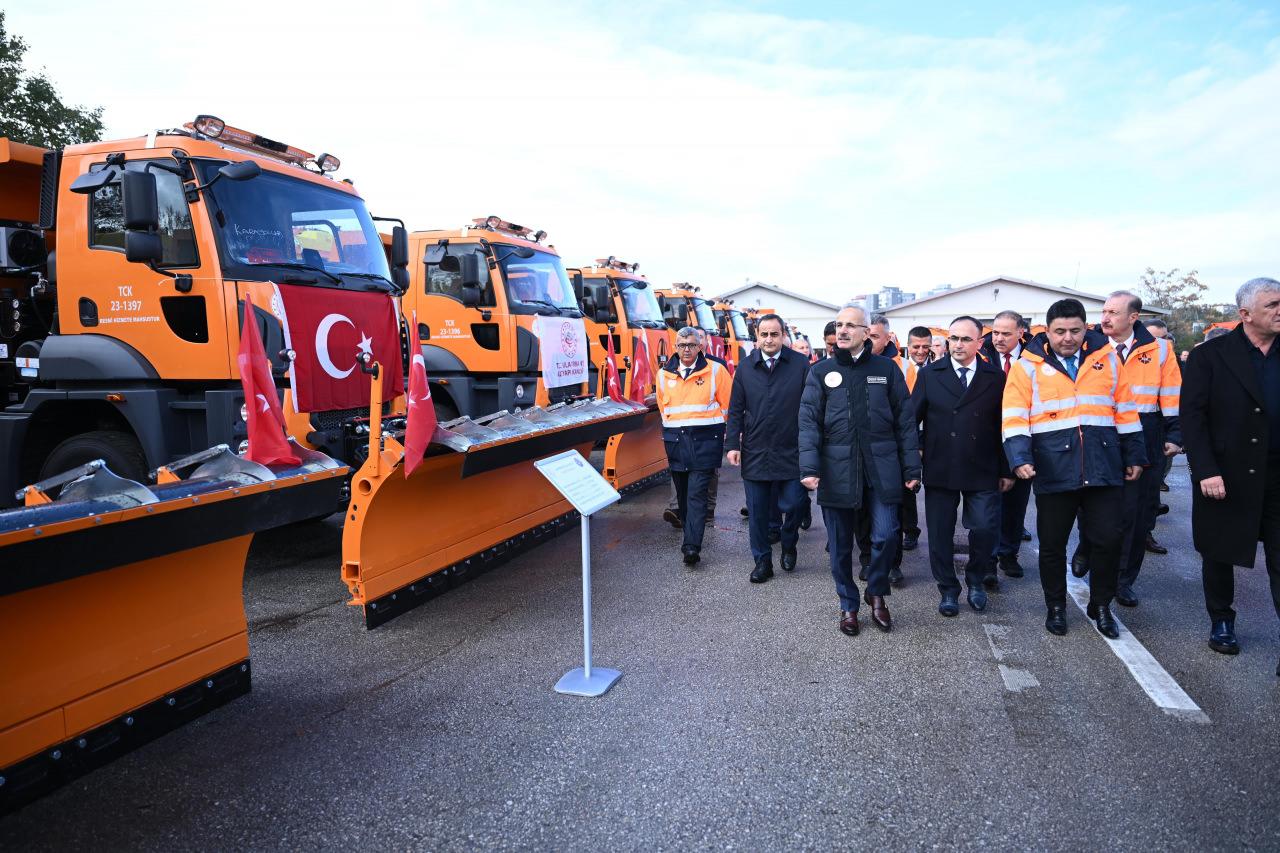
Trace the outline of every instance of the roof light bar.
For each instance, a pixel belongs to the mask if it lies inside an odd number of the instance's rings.
[[[259,135],[242,129],[226,125],[224,121],[214,116],[201,114],[194,121],[184,124],[184,128],[229,146],[266,156],[302,167],[313,161],[321,171],[335,171],[340,164],[336,157],[326,154],[318,160],[314,155],[306,151]]]
[[[495,215],[482,218],[476,218],[472,220],[475,227],[503,233],[540,244],[548,234],[542,230],[535,232],[530,228],[506,221]]]
[[[595,264],[598,267],[614,269],[623,271],[636,272],[638,269],[638,263],[630,263],[619,261],[615,256],[611,255],[606,259],[596,259]]]

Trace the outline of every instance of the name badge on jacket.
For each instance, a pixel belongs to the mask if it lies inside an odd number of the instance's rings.
[[[867,384],[887,384],[887,377],[876,375],[867,375],[866,380]]]

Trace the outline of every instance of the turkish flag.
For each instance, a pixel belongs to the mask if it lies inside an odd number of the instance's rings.
[[[407,419],[404,444],[405,452],[405,478],[409,477],[413,471],[421,462],[437,426],[437,420],[417,331],[417,316],[415,310],[409,336],[410,347],[409,387],[407,394]]]
[[[299,464],[300,460],[293,453],[285,437],[285,420],[250,298],[246,295],[237,361],[244,393],[248,431],[248,448],[245,455],[249,460],[266,465],[276,463]]]
[[[395,303],[388,294],[379,292],[358,292],[278,283],[275,288],[280,300],[286,345],[295,355],[290,375],[295,411],[313,412],[363,408],[369,406],[371,376],[360,369],[359,356],[368,355],[382,368],[382,402],[389,402],[404,392],[404,382],[399,325]]]
[[[632,377],[630,399],[641,404],[645,403],[648,387],[653,382],[653,378],[645,334],[642,332],[637,335],[633,356]]]
[[[617,366],[613,334],[606,335],[608,341],[606,363],[607,389],[608,396],[613,400],[621,402],[624,398],[622,390],[620,377]]]

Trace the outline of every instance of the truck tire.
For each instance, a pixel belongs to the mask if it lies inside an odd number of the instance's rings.
[[[432,401],[438,423],[443,424],[459,417],[458,409],[448,399],[439,399],[433,391]]]
[[[74,436],[65,440],[56,446],[42,465],[39,476],[40,481],[96,459],[103,459],[110,470],[120,477],[144,483],[148,480],[148,467],[145,455],[138,441],[132,434],[115,430],[97,430]]]

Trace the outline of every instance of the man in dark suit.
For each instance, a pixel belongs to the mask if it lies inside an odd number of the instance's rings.
[[[964,505],[963,524],[969,531],[969,556],[966,569],[967,602],[978,613],[986,609],[988,599],[982,582],[998,537],[999,495],[1013,485],[1002,448],[1001,419],[1004,371],[976,356],[983,343],[980,322],[966,315],[953,321],[949,330],[950,355],[919,370],[911,398],[917,421],[923,425],[923,480],[931,568],[941,594],[940,615],[957,616],[960,585],[955,573],[953,536],[961,499]]]
[[[808,367],[807,359],[784,345],[785,327],[778,314],[765,314],[757,323],[757,347],[743,362],[734,375],[729,407],[726,446],[728,463],[741,466],[748,511],[751,553],[755,564],[749,581],[763,584],[773,576],[770,523],[776,509],[780,511],[781,568],[788,573],[796,568],[798,532],[802,505],[808,498],[800,481],[798,451],[798,413]]]
[[[997,504],[998,542],[983,581],[987,589],[998,589],[997,566],[1009,578],[1021,578],[1025,574],[1017,556],[1024,537],[1026,512],[1031,494],[1031,481],[1015,479],[1013,486],[1001,494]],[[984,340],[982,355],[1006,377],[1011,369],[1020,359],[1023,347],[1029,338],[1029,328],[1025,320],[1018,312],[1007,310],[997,314],[993,320],[991,331]]]
[[[1280,616],[1280,281],[1262,277],[1243,284],[1236,297],[1241,323],[1235,330],[1195,348],[1185,364],[1180,409],[1184,440],[1193,486],[1193,541],[1202,558],[1202,573],[1206,604],[1211,620],[1210,647],[1219,653],[1236,655],[1240,648],[1234,632],[1234,565],[1253,567],[1258,541],[1262,541],[1274,607]]]

